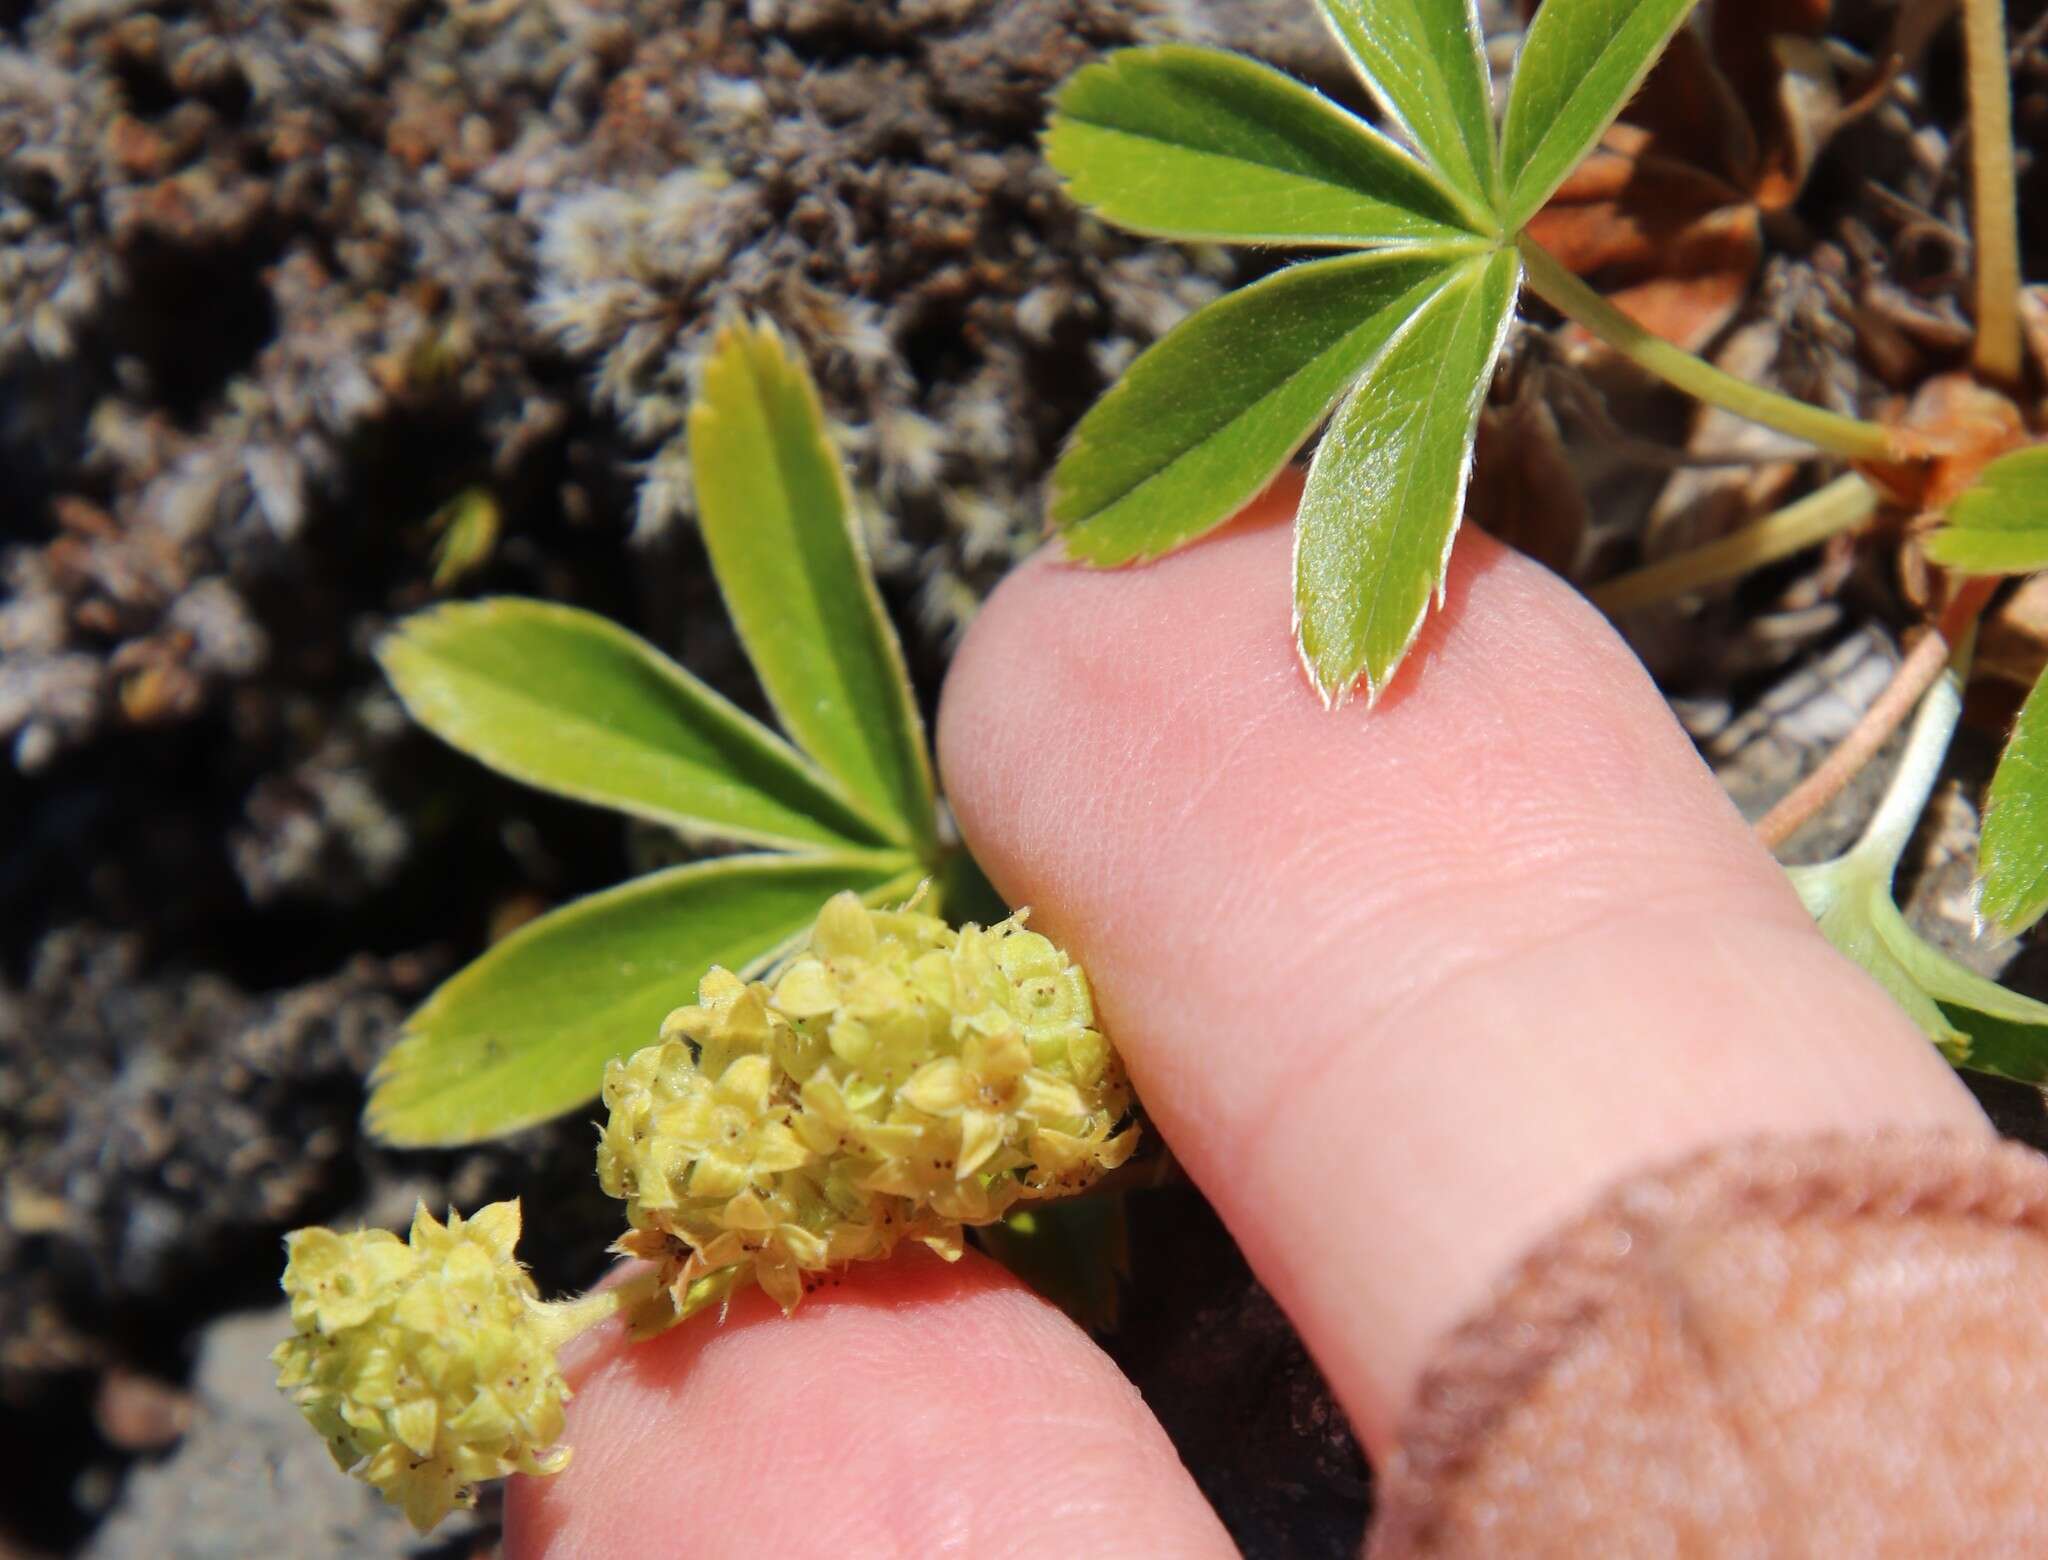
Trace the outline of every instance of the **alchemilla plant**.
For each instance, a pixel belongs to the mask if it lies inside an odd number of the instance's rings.
[[[1013,918],[991,929],[953,927],[915,910],[872,912],[849,893],[828,903],[803,950],[768,982],[744,982],[720,969],[706,976],[696,1004],[670,1015],[661,1042],[607,1067],[603,1095],[609,1113],[597,1159],[604,1190],[625,1200],[632,1229],[617,1249],[656,1264],[659,1292],[635,1317],[637,1331],[656,1330],[737,1283],[756,1282],[788,1311],[798,1305],[807,1278],[852,1261],[883,1257],[907,1237],[956,1258],[963,1227],[993,1224],[1017,1202],[1082,1189],[1129,1157],[1137,1129],[1123,1125],[1130,1103],[1116,1059],[1095,1027],[1085,976],[1052,944]]]
[[[407,1242],[384,1230],[294,1232],[284,1281],[296,1333],[276,1350],[279,1379],[344,1468],[375,1487],[423,1531],[472,1498],[478,1482],[515,1473],[550,1474],[566,1465],[560,1345],[620,1312],[638,1339],[650,1338],[749,1284],[793,1312],[819,1275],[914,1240],[957,1259],[965,1227],[993,1224],[1018,1203],[1082,1191],[1129,1156],[1138,1132],[1118,1060],[1097,1028],[1085,975],[1017,916],[991,928],[955,928],[918,910],[873,911],[848,892],[829,901],[798,951],[762,982],[715,967],[654,1043],[605,1067],[598,1177],[623,1202],[629,1228],[611,1249],[645,1262],[626,1282],[575,1301],[544,1303],[514,1256],[520,1208],[510,1201],[440,1224],[422,1207]]]
[[[442,607],[404,624],[381,651],[386,668],[413,715],[456,746],[527,782],[667,825],[691,842],[734,841],[758,848],[672,868],[566,906],[511,935],[431,997],[381,1068],[367,1114],[373,1131],[402,1144],[473,1142],[602,1099],[599,1183],[624,1204],[615,1253],[643,1260],[630,1279],[576,1300],[545,1303],[515,1257],[519,1206],[509,1201],[442,1224],[421,1208],[408,1241],[386,1231],[295,1231],[284,1276],[295,1332],[275,1353],[280,1381],[344,1468],[377,1488],[424,1531],[493,1477],[554,1472],[566,1463],[560,1345],[614,1314],[643,1340],[752,1285],[791,1312],[823,1274],[914,1241],[957,1259],[967,1229],[996,1226],[1019,1207],[1087,1190],[1129,1157],[1139,1137],[1131,1095],[1081,969],[1017,914],[956,927],[936,912],[996,903],[942,823],[920,717],[872,580],[811,382],[771,328],[734,325],[720,336],[689,424],[706,542],[716,579],[789,742],[723,700],[646,642],[593,615],[540,601],[498,600]],[[1002,1241],[1008,1261],[1106,1250],[1115,1228],[1083,1222],[1065,1240],[1044,1220]]]
[[[1926,707],[1883,813],[1854,851],[1794,876],[1826,935],[1879,979],[1955,1062],[2032,1082],[2048,1081],[2048,1007],[1979,977],[1911,932],[1891,899],[1892,877],[1954,729],[1973,626],[2000,577],[2048,568],[2048,449],[2037,443],[2043,408],[2025,402],[2009,81],[1999,0],[1962,5],[1970,98],[1977,320],[1969,395],[2003,437],[1866,421],[1739,381],[1647,331],[1585,285],[1530,235],[1530,223],[1620,113],[1698,0],[1544,0],[1525,34],[1498,122],[1475,7],[1467,0],[1313,0],[1384,117],[1384,131],[1263,64],[1224,51],[1173,45],[1124,50],[1080,70],[1057,94],[1043,146],[1075,199],[1115,226],[1168,238],[1340,252],[1291,265],[1200,310],[1147,351],[1081,421],[1052,477],[1051,517],[1076,560],[1108,567],[1171,553],[1228,520],[1319,431],[1295,525],[1294,630],[1305,671],[1327,705],[1384,691],[1444,589],[1482,401],[1524,285],[1632,363],[1697,398],[1800,439],[1852,468],[1807,498],[1735,535],[1602,587],[1595,597],[1616,610],[1725,580],[1867,521],[1885,504],[1915,522],[1924,558],[1941,569],[1927,631],[1863,726],[1758,827],[1775,847],[1841,789],[1923,699]],[[1992,785],[1983,839],[1982,913],[2000,933],[2021,932],[2048,910],[2048,690],[2029,697]]]
[[[296,1335],[278,1349],[279,1377],[342,1463],[427,1527],[486,1478],[562,1465],[562,1341],[611,1314],[647,1338],[750,1285],[792,1310],[823,1273],[915,1241],[956,1257],[967,1231],[1097,1183],[1133,1152],[1133,1102],[1079,968],[1017,915],[951,924],[994,899],[946,826],[918,713],[808,377],[769,328],[731,327],[718,338],[689,419],[690,458],[706,552],[780,731],[740,711],[643,640],[588,613],[532,600],[453,604],[405,623],[381,651],[387,672],[414,717],[508,776],[738,851],[672,868],[558,909],[507,938],[433,994],[381,1069],[367,1115],[393,1143],[454,1144],[506,1132],[603,1099],[598,1178],[625,1206],[616,1252],[643,1260],[627,1281],[580,1300],[545,1304],[515,1258],[516,1204],[390,1233],[298,1231],[285,1275]],[[2009,413],[2010,438],[1961,450],[1936,429],[1875,424],[1739,382],[1637,326],[1530,239],[1528,225],[1619,114],[1696,0],[1546,0],[1527,32],[1499,120],[1470,0],[1315,0],[1384,116],[1383,131],[1256,61],[1176,45],[1123,51],[1083,69],[1057,94],[1044,146],[1075,198],[1114,224],[1161,237],[1331,250],[1223,298],[1163,337],[1081,422],[1054,474],[1051,518],[1074,559],[1104,567],[1162,555],[1223,524],[1321,429],[1296,523],[1294,627],[1305,671],[1326,705],[1385,690],[1443,589],[1481,404],[1524,285],[1645,370],[1704,400],[1804,439],[1851,470],[1747,534],[1618,583],[1610,601],[1700,586],[1862,522],[1884,502],[1918,515],[1938,583],[1927,631],[1859,733],[1760,829],[1775,845],[1917,710],[1906,757],[1862,842],[1794,879],[1826,935],[1874,974],[1955,1062],[2048,1082],[2048,1008],[1975,975],[1913,934],[1892,900],[1891,879],[1954,729],[1973,626],[2000,576],[2048,567],[2048,465],[2021,393],[2017,250],[2001,12],[1995,0],[1966,0],[1978,282],[1974,388]],[[2048,696],[2036,687],[1996,776],[1985,834],[1985,914],[2015,932],[2048,911]]]
[[[326,1441],[337,1465],[375,1487],[423,1532],[438,1522],[481,1481],[520,1472],[550,1474],[566,1464],[567,1452],[558,1447],[568,1390],[554,1358],[557,1345],[611,1308],[605,1300],[547,1306],[513,1256],[521,1221],[517,1202],[501,1202],[442,1224],[421,1206],[406,1241],[382,1229],[343,1235],[324,1228],[299,1229],[288,1238],[284,1279],[296,1333],[273,1353],[280,1384]]]

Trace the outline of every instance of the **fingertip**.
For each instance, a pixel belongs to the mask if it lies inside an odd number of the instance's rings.
[[[1080,1330],[995,1264],[972,1252],[952,1264],[916,1247],[882,1263],[859,1263],[822,1283],[789,1318],[756,1289],[642,1344],[609,1325],[566,1363],[577,1394],[569,1413],[570,1466],[554,1477],[513,1479],[507,1496],[506,1551],[510,1557],[652,1554],[727,1555],[1108,1552],[1135,1521],[1159,1529],[1171,1554],[1229,1553],[1220,1528],[1136,1391]]]

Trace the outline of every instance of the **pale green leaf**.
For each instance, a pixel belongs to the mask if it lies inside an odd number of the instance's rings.
[[[1052,477],[1051,519],[1065,529],[1068,552],[1094,564],[1117,564],[1169,552],[1227,519],[1264,486],[1314,430],[1338,396],[1393,333],[1450,273],[1452,262],[1440,257],[1385,251],[1318,261],[1281,271],[1200,310],[1143,354],[1082,420]]]
[[[1904,923],[1891,898],[1888,868],[1874,871],[1865,859],[1852,855],[1816,865],[1789,869],[1787,873],[1821,931],[1836,949],[1871,975],[1930,1039],[1953,1059],[1967,1052],[1968,1036],[1948,1019],[1908,962],[1901,959],[1895,949],[1903,946],[1910,956],[1916,944],[1932,959],[1942,957],[1917,939]]]
[[[372,1133],[404,1146],[448,1146],[500,1135],[574,1109],[596,1097],[606,1061],[652,1044],[667,1013],[694,1000],[698,980],[714,964],[745,971],[802,933],[831,894],[850,888],[880,901],[906,898],[919,880],[916,865],[901,853],[731,857],[669,869],[573,902],[515,931],[445,983],[409,1020],[404,1035],[379,1066],[365,1119]]]
[[[735,326],[720,332],[703,372],[701,393],[689,416],[689,449],[701,527],[712,566],[742,642],[785,730],[816,762],[839,781],[887,837],[929,854],[937,831],[934,787],[924,732],[901,652],[868,567],[842,465],[827,441],[814,385],[771,326]]]
[[[1424,167],[1355,116],[1269,67],[1228,52],[1178,45],[1122,50],[1081,70],[1059,90],[1042,147],[1073,198],[1122,228],[1169,238],[1358,247],[1453,240],[1472,236],[1455,200]]]
[[[1999,985],[1935,948],[1910,927],[1892,899],[1889,860],[1854,852],[1826,863],[1790,869],[1788,875],[1829,942],[1873,976],[1925,1033],[1962,1065],[1984,1065],[1972,1050],[1978,1032],[1992,1033],[1998,1044],[2018,1044],[2023,1037],[2012,1031],[2048,1025],[2048,1005]],[[1985,1066],[1985,1070],[2005,1072],[2003,1066]]]
[[[1964,1006],[1976,1012],[2013,1023],[2048,1024],[2048,1006],[1985,977],[1929,944],[1911,929],[1887,892],[1877,896],[1871,919],[1894,956],[1923,991],[1940,1003]]]
[[[2025,701],[1991,782],[1980,847],[1983,884],[1980,913],[2004,934],[2017,934],[2036,923],[2048,907],[2048,691],[2048,677],[2038,680]]]
[[[2048,443],[2010,453],[1986,465],[1975,483],[1950,505],[1944,525],[1925,539],[1928,556],[1949,567],[1976,574],[2018,574],[2048,568]]]
[[[500,772],[534,786],[674,827],[688,834],[783,846],[839,846],[880,842],[882,837],[829,781],[780,740],[637,636],[592,612],[520,597],[443,605],[407,619],[377,647],[380,663],[411,715],[443,740]]]
[[[1490,214],[1499,209],[1490,82],[1476,8],[1469,0],[1318,0],[1322,10],[1364,80],[1384,108],[1426,158],[1468,200]]]
[[[1544,204],[1622,110],[1697,0],[1546,0],[1526,33],[1511,83],[1501,142],[1502,176],[1507,186],[1505,219],[1509,232],[1518,232]]]
[[[1439,592],[1461,514],[1478,412],[1513,310],[1520,269],[1514,252],[1505,250],[1465,263],[1389,341],[1339,408],[1313,460],[1297,521],[1295,571],[1297,631],[1303,658],[1325,702],[1340,703],[1363,673],[1369,701],[1383,689],[1415,638],[1434,592]]]

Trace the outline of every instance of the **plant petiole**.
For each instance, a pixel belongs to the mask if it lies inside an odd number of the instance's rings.
[[[1976,320],[1973,364],[1981,377],[2010,387],[2019,379],[2021,364],[2021,337],[2018,308],[2021,282],[2017,222],[2017,195],[2012,133],[2012,112],[2003,0],[1964,0],[1963,15],[1969,109]]]
[[[658,1268],[643,1266],[618,1283],[571,1300],[533,1303],[533,1321],[537,1333],[552,1351],[618,1313],[630,1311],[650,1300],[660,1288]]]
[[[1631,570],[1588,591],[1589,600],[1611,615],[1634,610],[1733,579],[1799,552],[1867,520],[1878,507],[1878,494],[1868,482],[1854,472],[1842,475],[1816,491],[1716,541]]]
[[[1891,429],[1825,410],[1740,380],[1652,334],[1584,283],[1525,233],[1516,240],[1529,285],[1537,294],[1630,361],[1698,399],[1850,459],[1887,462],[1909,458],[1913,453]]]
[[[1956,664],[1957,657],[1946,663],[1922,698],[1902,754],[1873,815],[1849,856],[1882,865],[1887,883],[1928,802],[1941,771],[1962,709],[1961,670]]]

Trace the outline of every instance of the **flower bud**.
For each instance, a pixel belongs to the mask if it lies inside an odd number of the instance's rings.
[[[626,1201],[633,1230],[616,1249],[660,1264],[667,1300],[636,1318],[642,1331],[655,1330],[737,1283],[757,1282],[787,1310],[795,1309],[811,1276],[855,1259],[886,1256],[905,1237],[957,1257],[962,1227],[998,1221],[1016,1201],[1075,1192],[1127,1158],[1137,1139],[1122,1069],[1095,1022],[1086,976],[1052,942],[1025,929],[1022,914],[993,928],[954,928],[916,910],[872,911],[850,892],[828,902],[802,948],[766,980],[749,983],[716,968],[700,984],[698,1003],[669,1015],[660,1042],[608,1067],[603,1096],[610,1113],[597,1158],[602,1185]]]
[[[453,1212],[445,1226],[420,1206],[406,1242],[384,1229],[342,1234],[320,1226],[291,1232],[283,1282],[296,1332],[273,1352],[280,1385],[325,1440],[337,1464],[375,1487],[423,1533],[456,1506],[472,1504],[476,1482],[517,1472],[553,1473],[567,1463],[567,1449],[553,1446],[562,1432],[567,1388],[554,1359],[564,1331],[513,1254],[521,1223],[517,1200],[488,1205],[467,1221]]]

